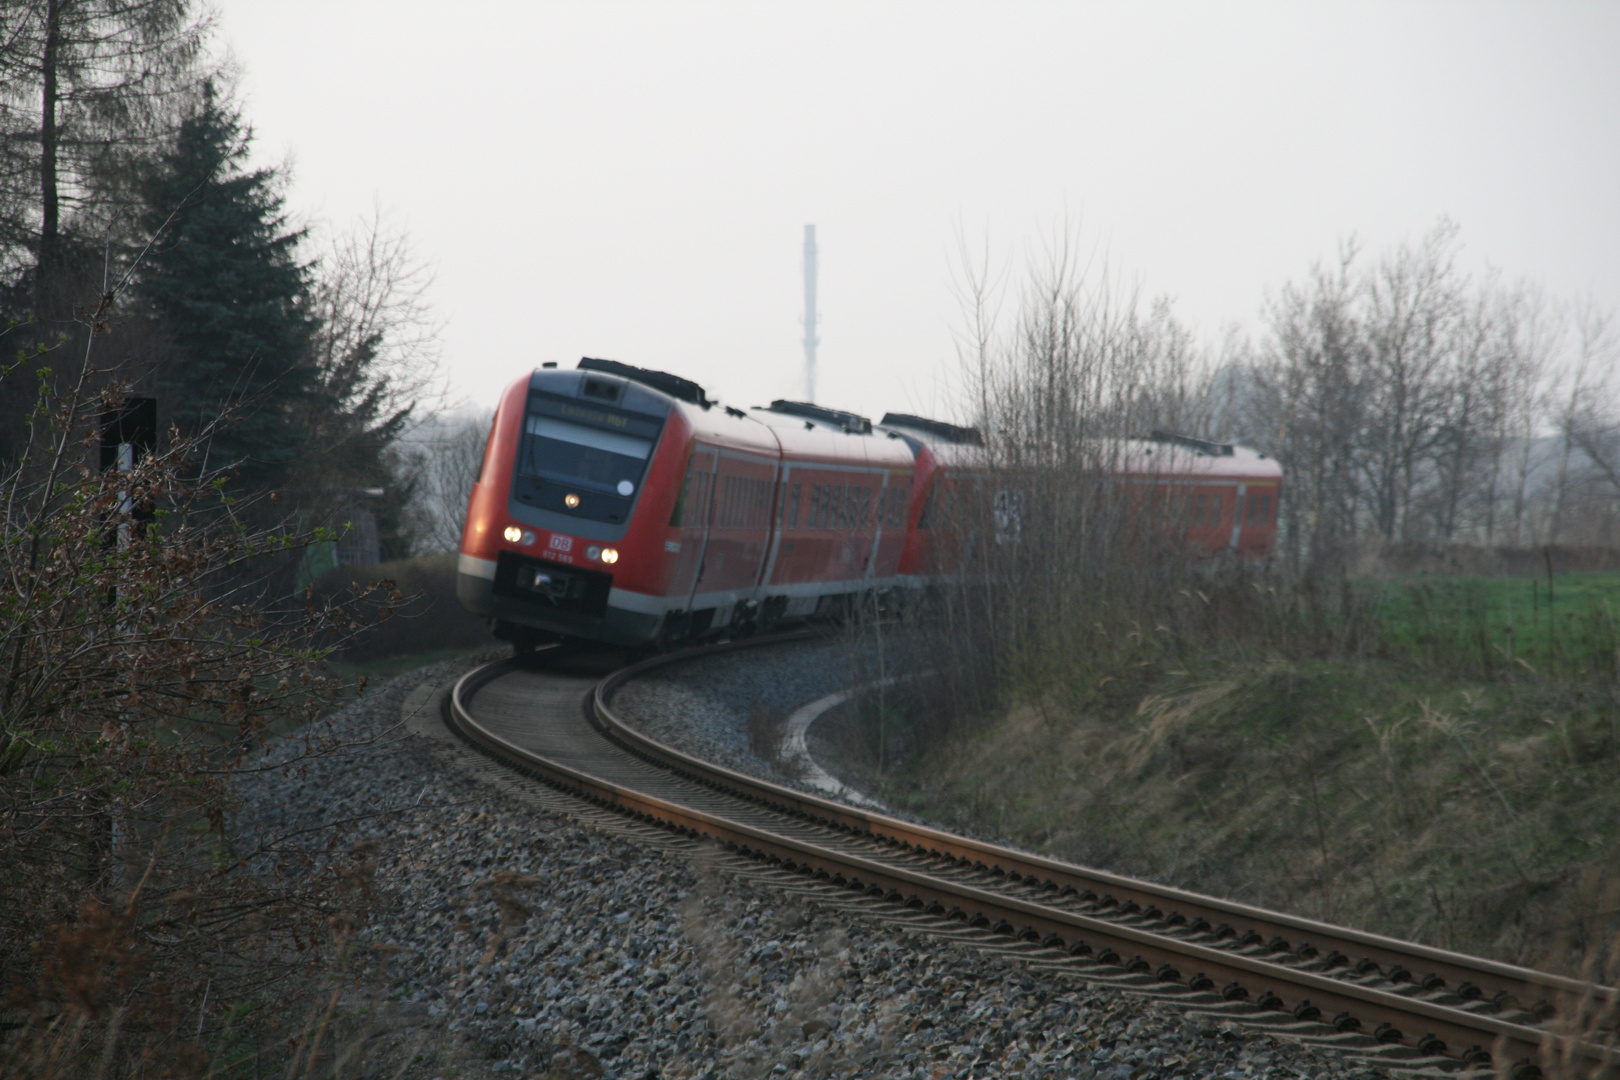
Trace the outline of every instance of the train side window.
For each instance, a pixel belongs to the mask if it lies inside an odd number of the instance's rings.
[[[1195,527],[1205,527],[1208,516],[1208,506],[1209,498],[1207,494],[1196,494],[1193,501],[1192,522]]]
[[[689,470],[683,481],[669,520],[670,527],[683,527],[686,507],[692,483],[692,474]]]
[[[788,500],[788,528],[796,530],[798,526],[798,522],[801,492],[801,484],[796,482],[791,485],[791,493]]]
[[[1215,494],[1210,497],[1210,511],[1208,521],[1209,527],[1217,527],[1221,524],[1223,511],[1222,503],[1223,501],[1221,494]]]

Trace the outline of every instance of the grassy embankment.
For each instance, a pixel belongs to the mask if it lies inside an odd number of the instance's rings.
[[[1426,578],[1364,585],[1382,644],[1362,656],[1301,658],[1252,644],[1195,656],[1176,655],[1146,634],[1112,671],[1025,696],[891,768],[882,793],[897,805],[1060,857],[1436,945],[1574,973],[1588,956],[1611,965],[1620,908],[1620,694],[1616,679],[1617,635],[1611,609],[1620,605],[1620,573],[1558,576],[1549,603],[1547,579]],[[890,732],[908,723],[891,698]]]

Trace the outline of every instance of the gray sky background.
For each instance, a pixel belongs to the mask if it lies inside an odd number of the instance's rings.
[[[822,315],[818,401],[878,414],[887,409],[946,412],[960,318],[952,285],[960,234],[1018,277],[1027,260],[1067,226],[1146,293],[1170,295],[1180,316],[1211,342],[1231,323],[1257,334],[1265,292],[1300,276],[1354,232],[1373,254],[1450,216],[1461,226],[1467,267],[1540,282],[1552,295],[1620,303],[1620,4],[1059,4],[1037,3],[570,4],[332,0],[221,0],[222,32],[243,73],[241,87],[261,162],[292,161],[291,208],[342,225],[381,204],[438,270],[431,300],[446,321],[445,351],[454,392],[471,405],[489,405],[501,384],[543,361],[599,355],[691,376],[732,404],[802,396],[801,243],[804,223],[818,224]]]

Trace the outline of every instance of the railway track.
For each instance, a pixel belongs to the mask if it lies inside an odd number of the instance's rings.
[[[1620,1076],[1614,989],[1242,905],[1020,852],[817,797],[702,761],[641,734],[612,712],[612,695],[626,680],[714,649],[663,655],[600,678],[545,670],[545,662],[499,661],[466,673],[445,699],[445,720],[463,739],[510,766],[599,805],[687,834],[707,837],[735,852],[863,894],[873,903],[984,929],[1100,975],[1120,977],[1160,996],[1252,1017],[1312,1041],[1335,1043],[1404,1069],[1487,1069],[1522,1080],[1539,1075],[1537,1062],[1558,1062],[1574,1076]],[[787,639],[775,637],[717,647],[734,650]]]

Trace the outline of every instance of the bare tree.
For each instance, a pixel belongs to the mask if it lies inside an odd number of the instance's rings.
[[[1462,313],[1461,285],[1454,267],[1457,227],[1442,220],[1415,249],[1403,246],[1384,259],[1368,279],[1365,320],[1369,367],[1366,424],[1361,466],[1377,533],[1389,541],[1401,534],[1426,457],[1435,449],[1444,423],[1453,380],[1459,319]]]
[[[1620,361],[1620,335],[1616,334],[1615,312],[1599,308],[1590,298],[1577,305],[1574,321],[1579,342],[1574,385],[1560,424],[1564,450],[1560,473],[1559,524],[1563,513],[1569,450],[1573,448],[1581,451],[1616,495],[1620,495],[1620,406],[1615,400],[1612,376],[1616,363]]]
[[[127,159],[148,152],[177,125],[181,105],[211,73],[200,63],[212,25],[211,15],[194,13],[192,0],[13,0],[0,6],[0,253],[9,271],[33,261],[37,311],[45,304],[61,261],[64,220],[69,215],[112,217],[119,213],[118,177],[128,178]]]
[[[314,345],[316,362],[324,386],[346,409],[381,418],[407,413],[424,399],[442,396],[441,322],[426,299],[434,279],[432,267],[416,254],[404,230],[392,225],[379,207],[347,231],[332,235],[318,265],[311,305],[320,325]]]
[[[1289,484],[1282,538],[1289,562],[1296,570],[1343,564],[1356,537],[1361,498],[1358,452],[1368,404],[1369,347],[1357,302],[1360,288],[1352,270],[1359,251],[1353,240],[1342,246],[1335,266],[1314,266],[1308,287],[1286,286],[1270,304],[1268,315],[1272,337],[1254,374],[1257,386],[1255,410],[1270,421],[1258,427],[1259,432],[1276,435],[1260,444],[1283,463]]]
[[[398,468],[415,482],[411,500],[407,507],[406,523],[422,552],[453,552],[459,549],[471,487],[478,477],[493,415],[486,412],[469,416],[433,417],[406,436],[399,449]]]

